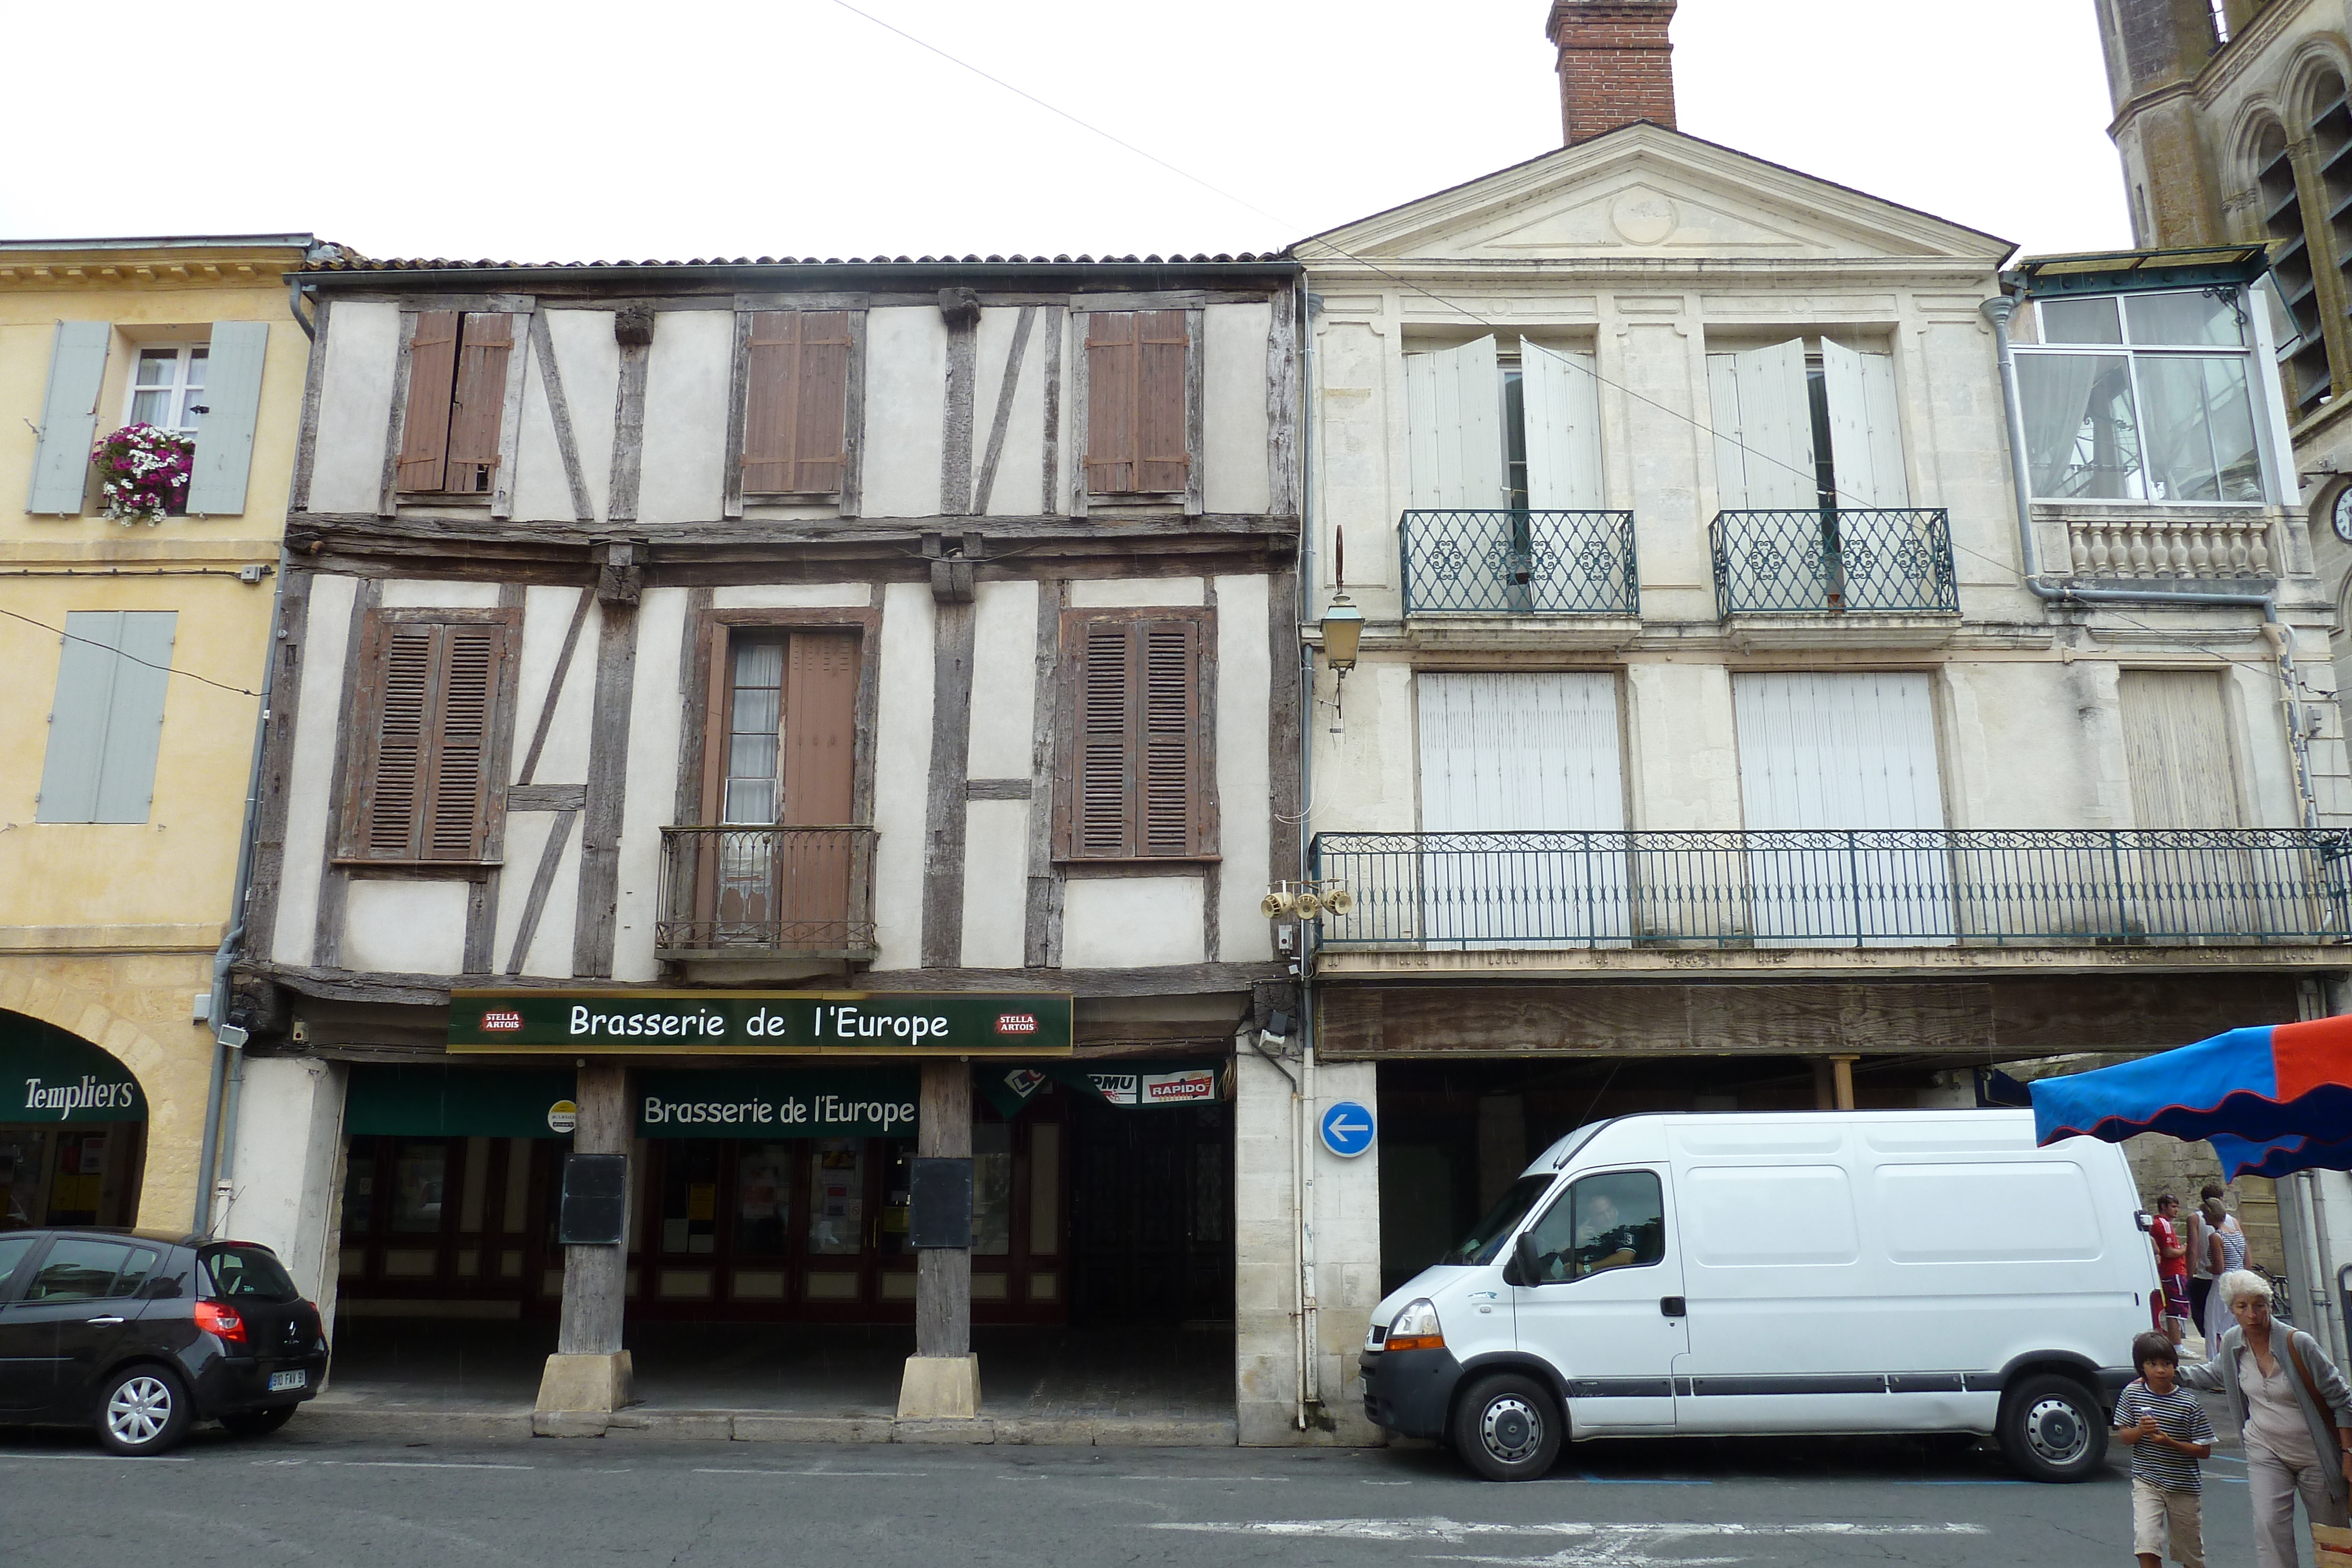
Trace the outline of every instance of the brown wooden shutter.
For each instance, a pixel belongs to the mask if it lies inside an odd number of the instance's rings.
[[[511,318],[503,312],[477,312],[465,315],[457,353],[449,419],[446,490],[454,494],[488,494],[494,488],[508,381],[509,361],[513,347]]]
[[[1186,431],[1186,382],[1188,340],[1185,312],[1179,310],[1138,313],[1137,454],[1139,469],[1136,489],[1147,493],[1174,493],[1185,490],[1189,467]]]
[[[457,358],[459,317],[455,311],[419,312],[410,347],[410,364],[395,486],[402,493],[436,493],[444,490],[450,434],[452,392]]]
[[[840,826],[854,822],[855,717],[859,675],[860,638],[855,633],[801,632],[793,635],[788,652],[783,710],[782,824]]]
[[[845,460],[846,397],[851,341],[849,314],[844,311],[765,311],[753,314],[747,373],[744,448],[741,459],[746,494],[839,494]]]
[[[1064,821],[1060,832],[1061,853],[1072,859],[1189,858],[1213,852],[1215,815],[1203,694],[1203,644],[1209,622],[1204,614],[1164,613],[1077,617],[1064,642],[1071,655]]]
[[[1137,409],[1139,350],[1137,332],[1141,312],[1097,313],[1087,316],[1087,490],[1091,494],[1114,495],[1137,491]]]
[[[388,622],[374,619],[364,635],[352,721],[363,737],[356,789],[347,809],[342,847],[345,858],[398,862],[479,861],[487,855],[494,816],[490,766],[510,649],[512,629],[505,623]]]

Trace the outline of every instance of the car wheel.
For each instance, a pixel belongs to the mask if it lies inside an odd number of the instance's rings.
[[[1450,1435],[1454,1448],[1473,1469],[1487,1479],[1501,1481],[1534,1479],[1546,1474],[1556,1459],[1562,1442],[1564,1416],[1550,1393],[1533,1379],[1517,1374],[1504,1374],[1484,1378],[1471,1387],[1456,1406]]]
[[[2108,1427],[2098,1400],[2081,1384],[2063,1375],[2046,1374],[2029,1377],[2004,1393],[1997,1434],[2004,1456],[2026,1478],[2043,1482],[2072,1482],[2086,1479],[2103,1470]]]
[[[105,1386],[99,1399],[97,1428],[100,1444],[117,1455],[142,1456],[162,1453],[176,1446],[184,1438],[191,1421],[188,1396],[179,1378],[163,1366],[148,1364],[131,1366],[116,1374]]]
[[[222,1417],[222,1425],[231,1435],[242,1438],[260,1437],[275,1432],[290,1421],[299,1406],[289,1405],[230,1414]]]

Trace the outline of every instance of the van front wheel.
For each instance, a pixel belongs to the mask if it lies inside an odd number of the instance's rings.
[[[2004,1392],[1998,1425],[1998,1437],[2004,1455],[2026,1478],[2043,1482],[2070,1482],[2086,1479],[2103,1470],[2108,1426],[2096,1398],[2082,1384],[2063,1375],[2045,1374],[2026,1378]]]
[[[1501,1374],[1480,1380],[1469,1389],[1456,1407],[1450,1433],[1453,1446],[1472,1469],[1489,1480],[1505,1481],[1532,1479],[1543,1476],[1557,1459],[1562,1439],[1564,1417],[1549,1392],[1531,1378],[1517,1374]]]

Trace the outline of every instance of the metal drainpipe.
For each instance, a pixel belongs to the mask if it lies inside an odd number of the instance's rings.
[[[2263,594],[2127,589],[2093,589],[2051,585],[2041,580],[2032,514],[2032,492],[2021,402],[2009,325],[2021,299],[2005,293],[1984,301],[1979,309],[1993,327],[2005,413],[2019,538],[2021,581],[2038,600],[2065,603],[2127,603],[2248,607],[2262,612],[2264,635],[2276,653],[2288,744],[2305,828],[2319,827],[2319,813],[2310,770],[2306,729],[2292,645],[2292,630],[2278,621],[2275,592]]]
[[[247,935],[247,915],[254,863],[263,765],[277,671],[289,557],[281,543],[265,651],[264,684],[259,696],[229,926],[215,954],[209,1011],[215,1040],[199,1162],[199,1185],[193,1228],[210,1235],[216,1220],[214,1189],[222,1174],[232,1166],[236,1096],[242,1079],[242,1047],[233,1078],[226,1071],[229,1049],[220,1034],[226,1022],[228,975]],[[224,1079],[229,1079],[227,1106],[224,1114]]]
[[[1300,1079],[1294,1094],[1295,1209],[1298,1266],[1298,1360],[1297,1427],[1308,1429],[1310,1406],[1320,1406],[1313,1177],[1314,1068],[1316,1025],[1312,989],[1315,923],[1301,921],[1297,943]],[[1314,589],[1313,417],[1314,361],[1312,297],[1302,276],[1297,304],[1302,359],[1299,440],[1301,542],[1297,614],[1300,627],[1306,626]],[[1309,874],[1312,826],[1308,814],[1314,797],[1312,765],[1315,713],[1314,650],[1300,637],[1302,690],[1298,872],[1302,884]]]

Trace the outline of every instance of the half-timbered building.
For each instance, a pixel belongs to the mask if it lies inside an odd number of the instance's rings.
[[[594,1415],[627,1397],[623,1319],[919,1323],[907,1412],[971,1415],[971,1322],[1234,1324],[1236,1298],[1234,1045],[1294,1006],[1261,897],[1297,864],[1295,395],[1302,301],[1286,261],[1207,257],[513,264],[343,260],[298,277],[316,329],[296,471],[240,1012],[254,1032],[244,1080],[240,1181],[339,1260],[310,1286],[343,1313],[561,1321],[541,1410]],[[594,1153],[625,1157],[615,1246],[595,1247]]]

